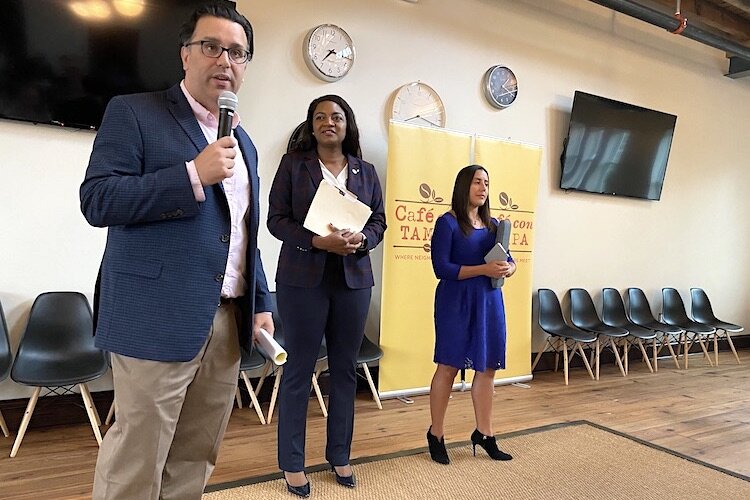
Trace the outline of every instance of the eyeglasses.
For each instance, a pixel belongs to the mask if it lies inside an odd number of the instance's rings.
[[[202,53],[206,56],[213,58],[218,58],[226,51],[231,62],[237,64],[242,64],[250,60],[252,56],[250,52],[241,47],[229,47],[231,48],[222,47],[218,42],[207,40],[202,40],[184,44],[185,47],[200,44]]]

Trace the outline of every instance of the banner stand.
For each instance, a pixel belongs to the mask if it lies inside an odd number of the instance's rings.
[[[503,287],[507,324],[506,369],[497,371],[496,385],[531,381],[531,292],[535,214],[542,147],[443,129],[423,127],[392,121],[389,126],[389,142],[385,196],[386,218],[388,225],[383,244],[383,269],[380,326],[380,346],[385,355],[379,362],[379,389],[382,399],[427,393],[435,367],[433,361],[434,339],[434,293],[438,281],[432,269],[430,248],[431,238],[436,219],[449,210],[455,177],[460,169],[470,164],[480,164],[488,171],[490,180],[490,207],[493,218],[511,220],[510,251],[517,265],[516,273]],[[453,389],[470,386],[473,371],[466,370],[467,382],[457,381]]]

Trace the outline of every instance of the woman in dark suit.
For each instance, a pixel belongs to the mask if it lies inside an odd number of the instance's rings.
[[[330,376],[329,413],[327,424],[326,458],[332,467],[338,484],[354,488],[355,480],[349,461],[352,436],[356,385],[356,357],[362,340],[374,281],[368,252],[382,240],[386,226],[381,189],[375,168],[360,158],[359,134],[353,112],[340,96],[327,95],[314,100],[309,106],[302,139],[294,149],[283,156],[270,191],[268,225],[270,233],[283,242],[276,275],[278,309],[285,333],[285,347],[288,353],[279,395],[278,460],[290,492],[305,497],[310,494],[310,485],[304,473],[304,456],[306,417],[312,376],[322,338],[326,338]],[[305,228],[303,224],[318,186],[323,179],[355,194],[359,200],[371,208],[372,214],[361,232],[332,227],[329,235],[317,235]]]

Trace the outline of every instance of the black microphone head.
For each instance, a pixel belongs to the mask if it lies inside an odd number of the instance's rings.
[[[223,91],[220,95],[218,99],[218,103],[219,109],[225,108],[235,112],[238,106],[238,98],[233,92],[229,91]]]

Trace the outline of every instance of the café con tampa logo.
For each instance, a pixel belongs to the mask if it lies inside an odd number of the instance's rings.
[[[441,197],[436,196],[436,191],[427,184],[422,182],[419,187],[419,193],[423,200],[427,203],[440,203],[445,200]]]
[[[498,196],[499,201],[500,205],[503,210],[518,210],[519,206],[513,202],[512,198],[505,192],[501,192]]]

